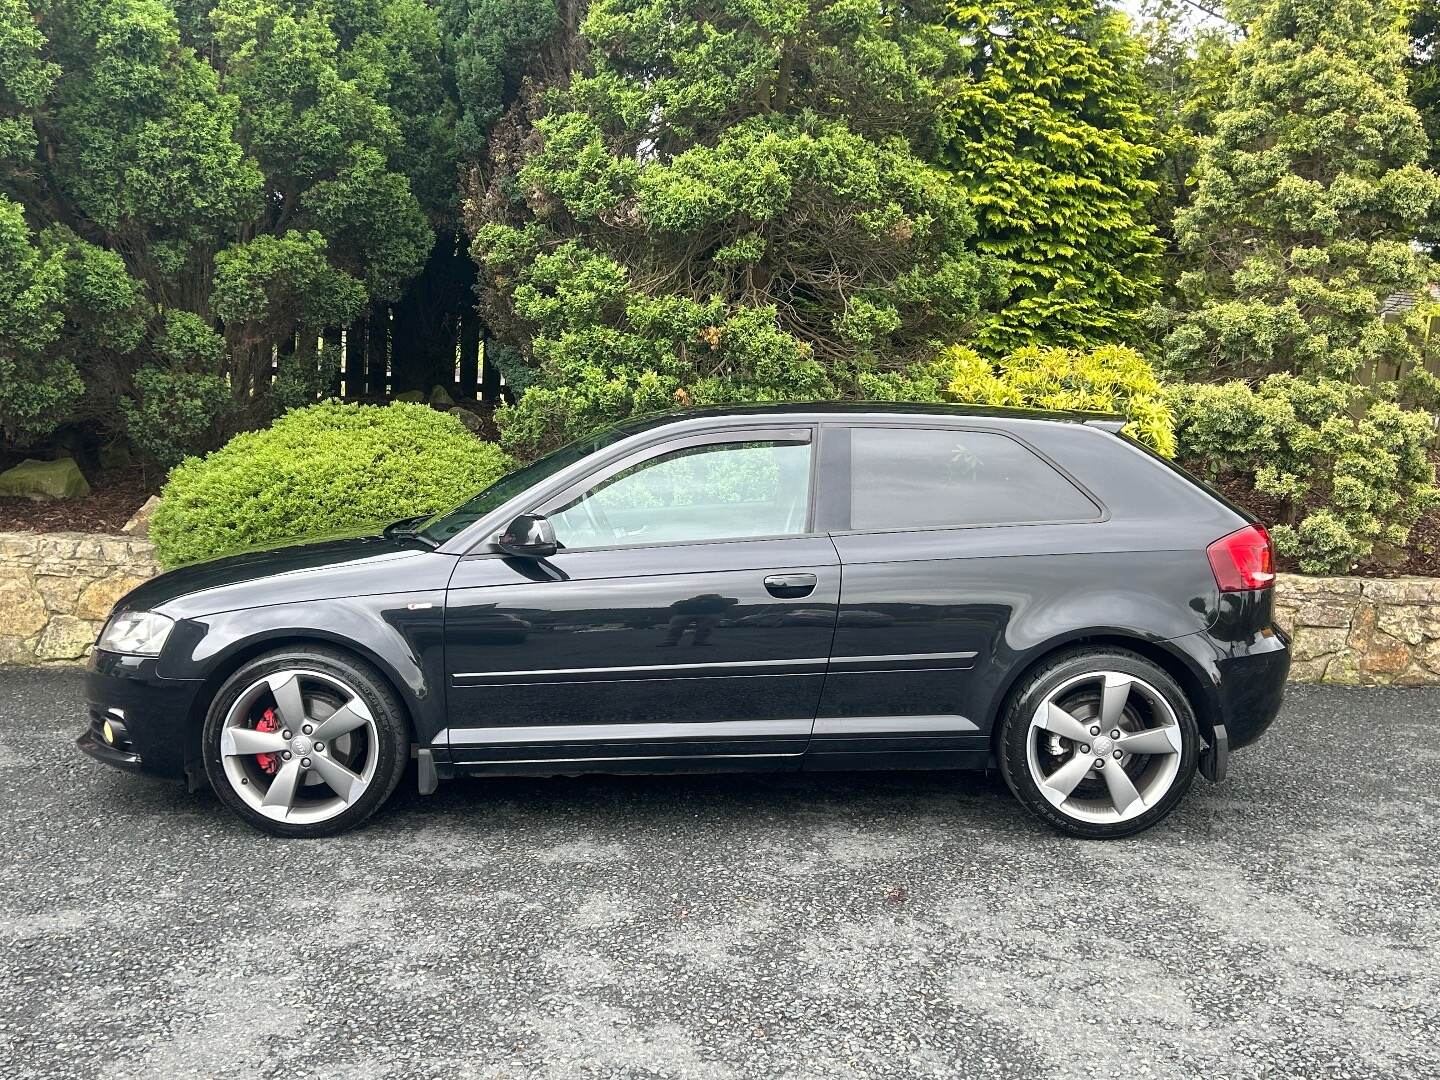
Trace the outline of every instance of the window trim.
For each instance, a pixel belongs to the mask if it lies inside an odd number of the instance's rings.
[[[821,492],[822,504],[815,509],[823,514],[818,520],[832,536],[909,534],[979,529],[1092,524],[1107,522],[1111,515],[1105,504],[1067,469],[1030,442],[1005,429],[972,423],[944,424],[927,417],[911,423],[870,420],[822,424],[820,436],[821,450],[817,456],[834,475],[827,475],[825,482],[833,487],[830,493]],[[922,430],[995,435],[1008,439],[1029,452],[1058,474],[1095,508],[1096,514],[1085,517],[1058,517],[1033,520],[920,525],[892,528],[852,528],[853,444],[849,436],[856,429]],[[845,435],[843,452],[832,456],[831,446],[839,446],[835,436]],[[843,520],[838,516],[843,507]]]
[[[826,535],[816,531],[815,523],[818,495],[816,479],[817,470],[816,427],[812,422],[781,426],[731,427],[692,434],[647,445],[610,461],[589,474],[544,497],[524,512],[547,515],[570,499],[637,465],[680,451],[701,446],[759,442],[810,446],[806,516],[802,532],[757,536],[737,536],[700,539],[563,547],[557,554],[704,546],[703,545],[811,538]]]

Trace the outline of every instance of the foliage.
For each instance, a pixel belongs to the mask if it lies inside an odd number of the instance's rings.
[[[1440,103],[1440,29],[1440,0],[1419,0],[1408,5],[1410,50],[1407,60],[1407,71],[1411,102],[1416,108],[1424,125],[1428,143],[1427,164],[1433,171],[1440,162]],[[1427,223],[1423,235],[1433,251],[1440,238],[1436,236],[1433,226]]]
[[[164,466],[174,465],[186,456],[187,448],[213,441],[213,432],[231,405],[231,395],[222,374],[226,342],[204,320],[189,312],[174,310],[167,312],[154,346],[157,361],[142,368],[134,375],[134,394],[119,401],[130,442]]]
[[[1279,520],[1271,532],[1279,552],[1295,557],[1306,573],[1348,573],[1360,562],[1395,560],[1419,516],[1437,500],[1434,471],[1426,451],[1434,436],[1432,417],[1337,380],[1275,374],[1254,387],[1242,381],[1181,385],[1172,393],[1181,455],[1217,477],[1226,472],[1254,478],[1256,490],[1280,500]]]
[[[1137,35],[1145,51],[1143,74],[1145,89],[1144,107],[1154,125],[1154,144],[1160,152],[1146,173],[1157,185],[1149,207],[1152,224],[1166,244],[1165,284],[1171,285],[1181,269],[1173,223],[1176,213],[1190,204],[1203,140],[1213,134],[1215,117],[1222,107],[1234,73],[1232,35],[1212,25],[1192,26],[1195,10],[1183,0],[1141,0]]]
[[[0,430],[7,440],[26,441],[49,431],[79,406],[86,388],[79,369],[84,357],[132,350],[144,334],[145,308],[140,291],[117,254],[84,241],[63,226],[53,225],[37,235],[28,227],[22,207],[0,195]]]
[[[971,404],[1115,413],[1128,417],[1125,433],[1170,458],[1176,453],[1173,416],[1162,386],[1149,362],[1137,351],[1123,346],[1102,346],[1088,352],[1058,348],[1023,347],[999,360],[987,360],[968,347],[951,346],[934,359],[897,374],[862,374],[858,380],[864,397],[879,400],[931,401],[947,400]]]
[[[966,189],[978,221],[977,250],[998,258],[1010,278],[1011,294],[976,326],[974,342],[982,352],[998,355],[1024,345],[1047,344],[1080,347],[1132,338],[1141,310],[1154,299],[1162,249],[1149,220],[1148,207],[1157,186],[1146,174],[1156,159],[1154,122],[1143,111],[1142,51],[1124,16],[1101,0],[1002,0],[953,3],[950,23],[976,44],[967,79],[948,95],[937,118],[945,148],[941,159]]]
[[[1200,161],[1194,200],[1175,220],[1181,248],[1195,263],[1179,277],[1177,300],[1154,311],[1152,321],[1170,371],[1187,376],[1258,375],[1278,371],[1335,377],[1414,366],[1417,351],[1405,325],[1378,319],[1380,303],[1394,291],[1420,289],[1428,268],[1411,244],[1417,228],[1440,202],[1440,180],[1422,167],[1427,145],[1420,119],[1406,98],[1405,45],[1394,6],[1362,0],[1269,0],[1235,49],[1236,76]]]
[[[560,27],[560,17],[555,0],[442,0],[440,7],[443,25],[454,52],[453,73],[462,106],[456,133],[460,151],[470,160],[478,159],[485,149],[488,132],[518,91],[519,85],[533,56]]]
[[[962,33],[921,3],[888,11],[855,2],[701,5],[689,0],[595,0],[581,26],[589,64],[568,83],[532,100],[516,134],[489,161],[487,182],[473,200],[474,251],[487,278],[488,321],[521,349],[539,376],[515,408],[500,413],[506,448],[526,457],[601,423],[655,405],[836,396],[850,366],[902,365],[957,337],[997,286],[994,270],[965,247],[974,224],[961,190],[918,153],[929,115],[961,84],[970,50]]]
[[[326,362],[314,344],[322,327],[346,323],[374,300],[393,300],[433,246],[433,228],[453,222],[458,212],[455,126],[458,109],[447,83],[439,18],[425,0],[38,0],[4,0],[0,48],[0,197],[24,212],[6,215],[4,242],[20,277],[60,273],[18,253],[43,251],[67,265],[31,329],[0,341],[0,363],[8,370],[0,415],[7,441],[29,441],[43,435],[82,403],[92,422],[128,429],[140,446],[166,462],[231,430],[266,420],[305,386],[311,396]],[[296,340],[295,376],[270,382],[273,355],[287,356]],[[211,331],[176,336],[176,313]]]
[[[151,533],[164,566],[172,566],[252,546],[270,544],[305,535],[343,532],[412,515],[435,512],[456,504],[497,478],[510,463],[496,446],[476,440],[455,417],[416,404],[396,403],[383,407],[327,402],[286,413],[268,429],[240,434],[206,457],[187,459],[171,472],[152,522]]]

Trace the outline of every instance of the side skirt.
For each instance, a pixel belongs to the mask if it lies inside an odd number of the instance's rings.
[[[470,761],[448,765],[440,773],[444,776],[531,776],[538,777],[592,774],[697,774],[800,771],[804,754],[795,753],[759,755],[662,756],[557,758],[520,760]]]

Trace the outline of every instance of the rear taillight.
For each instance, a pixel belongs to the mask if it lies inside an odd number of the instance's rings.
[[[1261,525],[1250,525],[1215,541],[1207,547],[1207,555],[1220,591],[1229,592],[1268,588],[1272,586],[1275,578],[1271,542],[1266,530]]]

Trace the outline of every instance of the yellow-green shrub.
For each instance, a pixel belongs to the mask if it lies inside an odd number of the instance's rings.
[[[982,405],[1110,412],[1128,417],[1125,433],[1170,458],[1175,454],[1174,418],[1161,383],[1148,361],[1133,348],[1106,345],[1087,352],[1058,348],[1027,347],[992,361],[963,346],[950,346],[934,360],[897,374],[863,374],[859,380],[863,396],[879,400],[951,401]]]
[[[435,512],[458,503],[495,479],[511,464],[509,458],[493,444],[475,439],[455,417],[418,404],[396,403],[384,407],[328,402],[288,412],[267,429],[243,433],[206,457],[185,459],[168,477],[150,529],[161,563],[168,567],[241,549],[308,535],[341,532],[417,514]]]

